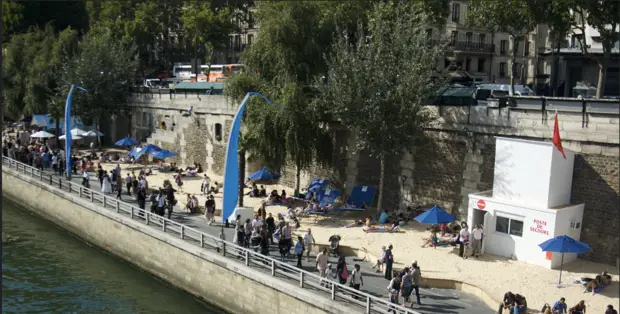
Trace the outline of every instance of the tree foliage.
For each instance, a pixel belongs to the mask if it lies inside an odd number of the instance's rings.
[[[535,29],[536,25],[535,17],[527,1],[521,0],[472,0],[469,7],[467,21],[473,26],[483,28],[493,33],[501,32],[508,33],[513,44],[512,51],[510,81],[512,92],[514,95],[514,83],[516,68],[516,60],[517,48],[524,37]]]
[[[436,64],[442,54],[441,47],[428,45],[424,32],[424,25],[417,15],[415,6],[404,6],[400,4],[389,3],[377,5],[371,15],[368,34],[360,33],[358,42],[353,42],[345,35],[340,35],[329,57],[327,84],[320,87],[322,94],[317,100],[332,109],[336,119],[356,133],[357,150],[365,151],[381,159],[381,175],[378,209],[381,209],[386,157],[399,156],[404,150],[408,149],[420,138],[422,130],[427,121],[427,115],[423,107],[442,83],[437,79]]]
[[[96,31],[88,34],[78,45],[79,54],[69,62],[68,66],[63,76],[64,87],[76,84],[88,90],[88,93],[77,93],[74,97],[74,112],[85,120],[91,122],[98,122],[104,116],[115,112],[126,103],[132,85],[134,81],[137,64],[135,46],[116,39],[111,31]]]

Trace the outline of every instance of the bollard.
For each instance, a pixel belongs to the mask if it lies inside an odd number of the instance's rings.
[[[245,255],[245,262],[246,266],[249,266],[249,251],[247,250],[244,251]]]
[[[332,282],[331,285],[331,299],[334,300],[335,300],[336,296],[336,288],[335,283]]]
[[[116,203],[116,212],[119,213],[120,213],[120,203],[118,200]]]
[[[103,195],[102,200],[102,205],[105,209],[106,205],[106,197],[107,196]]]
[[[367,296],[366,299],[366,313],[369,314],[371,313],[371,301],[370,297]]]
[[[271,272],[272,276],[275,276],[276,274],[276,265],[274,260],[272,260],[271,263]]]
[[[202,232],[200,235],[200,244],[201,248],[204,248],[204,235]]]
[[[163,232],[166,232],[166,220],[164,219],[162,219],[162,228]]]
[[[145,224],[148,225],[149,225],[149,215],[151,214],[145,211]]]
[[[304,272],[302,271],[300,271],[300,285],[299,283],[300,288],[303,288],[304,287],[303,283],[304,279]]]
[[[180,234],[181,239],[184,239],[185,229],[184,231],[184,227],[185,226],[181,225]]]
[[[52,175],[49,175],[50,186],[51,185],[53,185]]]

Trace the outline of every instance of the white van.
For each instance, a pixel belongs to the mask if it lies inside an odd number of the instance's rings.
[[[487,105],[487,99],[492,98],[505,98],[509,96],[513,96],[510,84],[479,84],[474,93],[473,98],[476,100],[477,104],[482,106]],[[514,96],[536,96],[533,90],[531,90],[528,86],[524,85],[514,85]]]

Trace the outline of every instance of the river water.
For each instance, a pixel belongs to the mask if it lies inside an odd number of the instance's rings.
[[[181,313],[207,313],[212,314],[225,312],[202,302],[185,292],[168,285],[154,277],[104,251],[92,247],[54,225],[19,208],[15,203],[2,199],[2,239],[3,243],[2,284],[2,313]]]

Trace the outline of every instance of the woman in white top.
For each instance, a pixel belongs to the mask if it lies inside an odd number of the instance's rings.
[[[112,190],[111,181],[109,176],[106,171],[103,177],[101,192],[107,194],[111,193]]]

